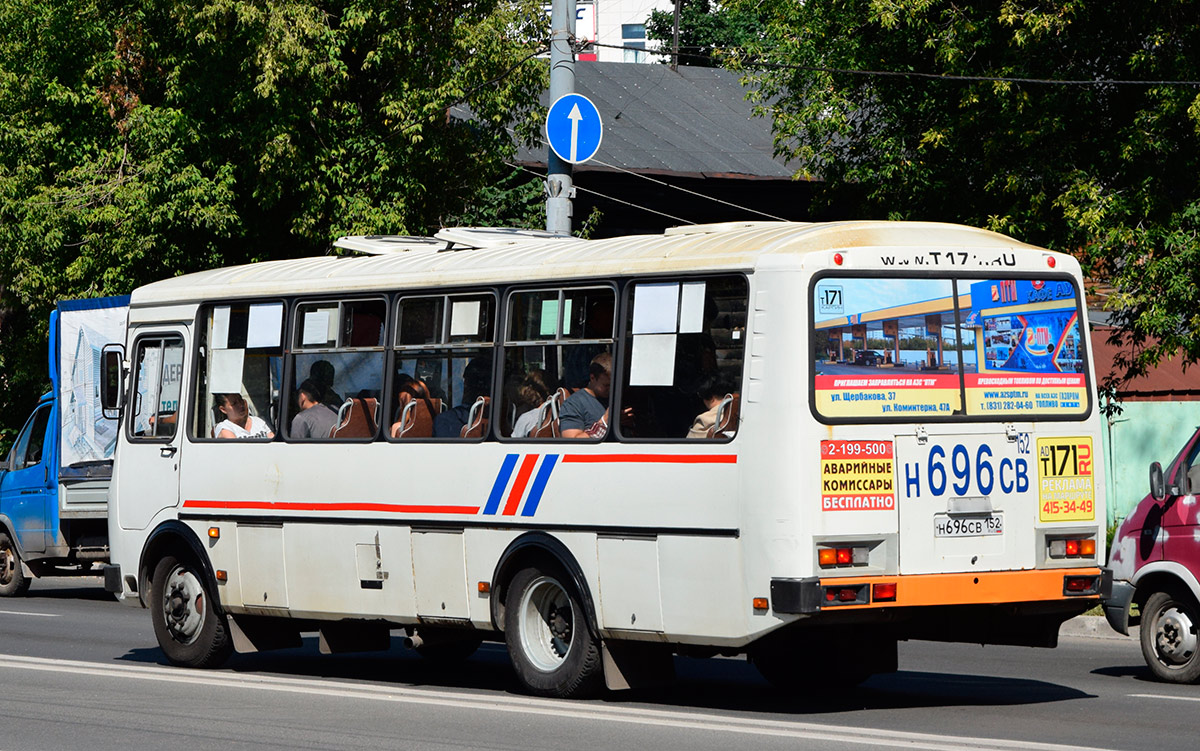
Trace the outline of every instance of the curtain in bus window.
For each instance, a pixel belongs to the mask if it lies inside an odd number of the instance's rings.
[[[829,276],[816,281],[811,304],[813,326],[812,353],[815,363],[814,388],[815,407],[821,415],[838,418],[887,418],[904,419],[948,416],[961,411],[960,371],[973,367],[975,352],[973,337],[961,335],[955,324],[954,284],[950,279]]]
[[[1090,407],[1078,313],[1078,299],[1075,285],[1069,280],[990,279],[960,283],[960,290],[970,291],[962,307],[963,330],[973,332],[977,340],[977,367],[967,371],[964,375],[967,413],[971,415],[1061,415],[1086,413]]]

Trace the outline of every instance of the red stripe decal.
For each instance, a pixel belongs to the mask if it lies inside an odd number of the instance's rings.
[[[478,514],[479,506],[416,505],[371,503],[309,503],[254,501],[226,501],[188,500],[183,503],[183,508],[218,510],[262,510],[285,511],[366,511],[398,513],[453,514]]]
[[[503,515],[513,515],[517,510],[526,488],[528,482],[538,458],[539,454],[528,454],[524,459],[515,480],[503,511]]]
[[[563,456],[562,462],[581,463],[648,463],[671,464],[737,464],[737,455],[681,455],[647,454],[568,454]]]

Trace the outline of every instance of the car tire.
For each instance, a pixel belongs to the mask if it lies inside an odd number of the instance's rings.
[[[0,596],[8,597],[21,595],[28,591],[31,582],[25,573],[19,553],[13,541],[7,533],[0,532]]]
[[[1195,599],[1189,593],[1155,592],[1148,599],[1142,609],[1140,639],[1144,659],[1156,678],[1165,682],[1192,684],[1200,679],[1200,612]]]
[[[505,639],[514,669],[521,684],[533,695],[561,698],[578,698],[595,695],[602,690],[603,680],[599,643],[591,632],[580,596],[561,567],[547,565],[530,567],[518,571],[509,584],[505,601]]]
[[[233,650],[227,618],[216,608],[215,593],[211,592],[204,571],[188,557],[177,558],[169,555],[159,561],[152,576],[150,607],[155,635],[167,659],[174,665],[198,668],[218,667],[227,660]]]

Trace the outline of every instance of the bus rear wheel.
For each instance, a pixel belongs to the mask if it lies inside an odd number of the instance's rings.
[[[152,579],[150,607],[156,638],[168,660],[178,666],[201,668],[217,667],[226,661],[232,650],[228,624],[224,615],[216,610],[213,594],[206,585],[202,570],[190,560],[168,555],[160,560],[155,568]]]
[[[5,533],[0,532],[0,596],[17,596],[25,593],[29,588],[31,582],[24,572],[18,551],[11,538]]]
[[[581,600],[565,573],[556,567],[532,567],[520,570],[509,583],[505,604],[505,639],[515,671],[523,686],[534,695],[562,698],[580,698],[598,693],[603,685],[599,644],[590,632]]]
[[[1157,592],[1150,596],[1142,610],[1140,640],[1144,659],[1158,680],[1176,683],[1196,683],[1200,678],[1200,610],[1194,600],[1188,595],[1179,595],[1169,592]]]

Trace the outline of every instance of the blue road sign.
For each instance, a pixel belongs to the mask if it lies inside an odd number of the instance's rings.
[[[603,127],[598,109],[590,100],[580,94],[570,93],[562,96],[551,105],[547,115],[546,132],[551,148],[558,157],[569,163],[576,164],[589,160],[597,153],[602,139]]]

